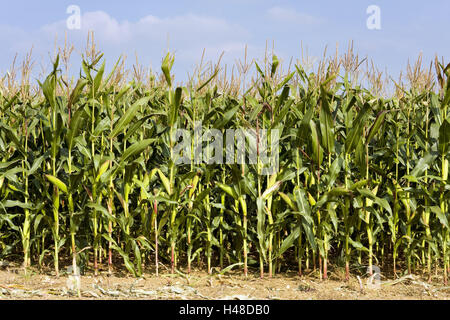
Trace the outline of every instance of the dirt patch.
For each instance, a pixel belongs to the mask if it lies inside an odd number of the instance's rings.
[[[142,277],[137,279],[132,277],[109,276],[106,272],[96,277],[89,274],[80,276],[80,298],[76,289],[76,278],[68,275],[63,275],[57,278],[49,274],[40,274],[32,270],[25,275],[21,268],[8,266],[0,269],[0,299],[40,299],[44,300],[61,299],[182,299],[268,299],[295,300],[318,300],[355,299],[360,300],[403,299],[450,299],[450,287],[444,287],[436,282],[429,284],[422,278],[418,276],[408,275],[395,280],[376,282],[371,282],[369,278],[359,278],[353,277],[347,282],[332,277],[326,281],[321,281],[314,272],[302,277],[293,274],[280,274],[271,279],[267,278],[261,279],[254,274],[245,279],[238,271],[223,275],[217,274],[211,276],[203,272],[195,271],[189,276],[181,273],[173,275],[166,271],[157,277],[153,274],[146,274]]]

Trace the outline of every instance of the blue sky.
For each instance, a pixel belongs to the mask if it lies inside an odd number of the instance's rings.
[[[136,53],[141,64],[159,71],[160,62],[167,48],[176,53],[174,71],[177,79],[183,80],[199,61],[204,47],[206,51],[206,58],[216,60],[224,50],[223,62],[229,65],[244,56],[244,49],[247,44],[249,58],[263,59],[266,43],[274,43],[275,53],[285,61],[301,57],[301,42],[311,56],[321,57],[326,46],[329,53],[333,53],[338,42],[341,53],[345,51],[350,40],[354,41],[355,51],[362,57],[369,56],[382,71],[386,69],[394,76],[406,68],[408,59],[415,60],[421,51],[427,64],[437,54],[448,62],[450,55],[450,18],[450,0],[419,1],[355,0],[333,1],[329,0],[313,1],[299,1],[239,0],[217,1],[213,0],[169,1],[165,2],[144,0],[128,1],[81,0],[57,1],[43,0],[34,2],[19,0],[6,2],[2,0],[3,8],[0,12],[0,41],[2,45],[0,52],[0,72],[5,72],[9,67],[15,54],[21,58],[33,46],[35,68],[39,70],[49,62],[49,57],[54,50],[56,36],[61,43],[65,33],[76,48],[71,71],[78,72],[77,58],[84,47],[88,30],[94,30],[98,48],[105,52],[107,64],[112,65],[121,53],[127,54],[129,63],[134,62]],[[79,5],[82,14],[80,31],[66,29],[67,9],[68,5]],[[369,5],[378,5],[381,10],[381,30],[367,30],[366,23],[368,16],[366,10]]]

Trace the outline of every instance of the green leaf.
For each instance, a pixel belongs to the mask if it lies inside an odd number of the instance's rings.
[[[144,105],[148,103],[150,97],[144,97],[135,102],[130,108],[128,108],[124,115],[123,115],[114,127],[114,128],[110,135],[110,139],[115,137],[119,134],[123,132],[123,131],[126,127],[135,117],[140,108]]]
[[[216,185],[225,192],[232,197],[233,197],[234,200],[238,200],[238,196],[234,189],[230,186],[223,184],[219,182],[216,182]]]
[[[105,65],[105,61],[104,60],[96,75],[94,79],[94,93],[97,94],[99,90],[102,83],[103,74],[104,74]]]
[[[370,105],[366,103],[361,110],[358,115],[356,119],[354,120],[352,128],[348,134],[345,143],[345,153],[349,154],[356,149],[357,145],[362,141],[362,134],[364,126],[365,121],[369,114],[370,109]]]
[[[233,118],[239,109],[241,107],[238,105],[229,110],[213,124],[213,128],[217,129],[221,129],[225,127],[228,122]]]
[[[5,162],[0,162],[0,170],[7,168],[13,164],[19,162],[20,160],[21,159],[16,159],[18,160],[14,160]]]
[[[441,210],[439,206],[431,206],[430,208],[432,212],[436,214],[437,217],[441,223],[443,225],[447,228],[449,228],[448,220],[446,216]]]
[[[112,216],[106,208],[99,204],[90,202],[90,203],[87,204],[87,207],[91,208],[99,212],[100,212],[106,216],[110,221],[114,221],[116,220],[114,216]]]
[[[305,114],[301,122],[298,132],[298,137],[300,141],[300,142],[307,143],[305,142],[309,140],[311,130],[310,123],[312,119],[314,112],[314,107],[311,106]]]
[[[292,78],[295,74],[296,73],[295,71],[291,73],[285,77],[281,83],[277,85],[276,92],[278,91],[286,85]]]
[[[446,155],[448,151],[449,147],[450,139],[450,124],[446,118],[443,122],[439,129],[439,151],[442,155]]]
[[[68,192],[68,190],[66,184],[56,177],[52,176],[53,175],[46,174],[45,177],[54,185],[60,190],[63,192],[67,194]]]
[[[357,191],[362,195],[370,199],[375,199],[376,197],[371,190],[363,188],[358,188]]]
[[[88,81],[85,79],[79,79],[76,84],[74,89],[72,91],[69,98],[69,105],[71,106],[75,105],[78,101],[85,86],[87,85]]]
[[[29,169],[27,174],[29,175],[33,175],[40,167],[42,163],[45,158],[45,156],[41,156],[35,160],[31,168]]]
[[[178,117],[179,109],[181,103],[182,93],[182,88],[178,87],[177,87],[175,91],[174,96],[171,107],[170,106],[169,121],[169,126],[173,126],[176,122]]]
[[[161,68],[162,70],[166,81],[169,87],[173,86],[172,85],[171,77],[170,72],[174,62],[174,56],[171,56],[170,52],[169,54],[168,52],[164,59]]]
[[[260,67],[257,62],[255,62],[255,66],[257,70],[262,78],[265,78],[265,74]]]
[[[24,156],[26,156],[26,153],[24,148],[20,142],[16,134],[11,127],[10,127],[3,123],[0,123],[0,129],[2,129],[5,133],[8,139],[13,142],[13,143],[20,153]]]
[[[195,90],[198,92],[201,91],[204,87],[216,77],[220,69],[218,68],[217,68],[211,77],[207,80]]]
[[[381,207],[387,211],[390,215],[392,215],[392,211],[391,206],[390,206],[388,201],[387,200],[383,198],[375,197],[375,203],[376,203]]]
[[[162,181],[167,193],[167,194],[171,195],[172,193],[172,191],[169,179],[166,177],[162,171],[158,169],[158,174],[160,177],[161,181]]]
[[[360,171],[360,175],[362,176],[366,176],[367,163],[366,160],[366,151],[365,146],[362,139],[361,138],[358,142],[355,153],[355,162],[358,167]]]
[[[350,238],[348,238],[349,242],[353,247],[359,251],[365,251],[367,252],[370,251],[359,242],[355,241]]]
[[[121,158],[120,161],[122,164],[126,162],[126,160],[133,156],[137,155],[144,151],[148,146],[156,141],[156,139],[145,139],[133,144],[129,147],[123,153]]]
[[[130,261],[129,255],[124,252],[119,246],[113,244],[112,243],[111,248],[115,250],[121,255],[124,260],[125,267],[126,267],[128,271],[136,277],[137,277],[137,273],[134,266]]]
[[[336,180],[343,165],[344,161],[345,160],[341,157],[338,157],[333,161],[329,170],[329,179],[327,185],[329,187],[331,187],[334,183]]]
[[[19,207],[25,209],[33,209],[33,205],[29,203],[25,203],[18,201],[9,200],[5,200],[5,201],[0,202],[0,206],[3,208]]]
[[[355,182],[352,186],[351,184],[350,190],[354,191],[358,189],[363,187],[368,184],[369,181],[364,179],[364,180],[359,181]]]
[[[306,198],[305,191],[302,189],[297,189],[294,191],[295,197],[295,198],[299,212],[309,215],[311,214],[311,209],[309,203]]]
[[[292,210],[297,211],[298,209],[295,205],[295,204],[291,199],[289,196],[282,192],[277,193],[281,196],[281,197],[286,203],[290,208]]]
[[[257,200],[257,237],[259,241],[259,246],[261,254],[262,253],[264,260],[266,259],[265,250],[265,239],[266,227],[265,229],[266,221],[266,215],[264,205],[264,201],[262,197],[258,197]]]
[[[83,126],[85,126],[86,117],[87,115],[83,107],[80,107],[73,115],[70,122],[69,128],[67,133],[66,140],[68,147],[69,150],[72,150],[74,144],[74,140],[79,134]]]
[[[319,137],[317,129],[315,122],[312,120],[310,121],[311,137],[311,143],[312,153],[315,166],[316,165],[321,165],[323,160],[323,149],[320,144],[319,141]]]
[[[277,181],[276,183],[269,188],[264,191],[264,192],[261,196],[261,198],[265,200],[276,191],[279,189],[282,183],[281,181]]]
[[[290,91],[290,87],[285,85],[281,93],[278,97],[276,103],[275,109],[273,111],[274,114],[278,114],[278,111],[280,108],[285,102],[288,99]]]
[[[294,242],[301,234],[301,229],[300,225],[297,225],[292,231],[283,241],[277,254],[277,257],[281,256],[284,252],[292,246]]]
[[[371,127],[367,138],[366,143],[370,143],[370,142],[379,130],[381,126],[388,111],[386,110],[384,110],[379,112],[376,119],[374,123]]]
[[[274,76],[276,71],[279,64],[279,61],[276,55],[273,55],[272,59],[271,72],[271,77],[273,77]]]
[[[230,271],[234,268],[245,264],[241,262],[242,263],[235,263],[228,266],[220,271],[219,274],[222,275]]]
[[[429,153],[424,156],[425,157],[420,158],[418,162],[414,168],[410,173],[411,176],[417,178],[421,177],[426,169],[428,169],[430,164],[436,159],[436,155],[433,155]]]
[[[306,236],[307,239],[314,253],[317,249],[317,243],[315,237],[313,228],[313,224],[307,222],[306,220],[302,221],[303,231],[305,232]]]
[[[322,144],[326,150],[330,153],[334,153],[335,148],[334,143],[334,138],[333,121],[331,113],[326,90],[325,90],[322,85],[321,90],[321,101],[322,103],[319,116],[321,132],[322,140]]]
[[[351,196],[352,194],[352,192],[346,188],[342,187],[336,187],[334,188],[333,188],[328,192],[329,198],[337,197],[342,196]]]

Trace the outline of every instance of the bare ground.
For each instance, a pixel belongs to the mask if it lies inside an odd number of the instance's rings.
[[[382,299],[395,300],[415,299],[426,300],[450,300],[450,287],[441,286],[441,280],[437,277],[429,284],[424,277],[412,275],[403,276],[395,280],[389,280],[381,279],[381,283],[372,282],[366,277],[359,278],[353,277],[347,282],[343,281],[342,274],[331,273],[329,280],[323,281],[318,278],[318,274],[312,272],[305,276],[299,277],[294,272],[278,275],[271,279],[267,278],[261,279],[256,275],[251,275],[246,279],[236,270],[223,275],[217,274],[211,276],[203,272],[195,271],[188,276],[182,273],[171,275],[168,270],[162,270],[159,277],[149,273],[138,279],[130,276],[110,275],[105,271],[95,278],[91,273],[80,277],[80,298],[76,289],[76,279],[63,273],[58,279],[50,273],[44,274],[31,270],[24,274],[24,270],[17,266],[10,265],[0,269],[0,300],[10,299],[19,300],[23,299],[44,300],[89,299],[93,300],[160,299],[194,299],[198,300],[207,299],[270,299],[293,300],[378,300]]]

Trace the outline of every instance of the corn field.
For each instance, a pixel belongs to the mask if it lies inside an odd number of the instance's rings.
[[[0,84],[0,258],[23,261],[24,268],[51,266],[58,277],[62,266],[89,267],[95,274],[125,268],[132,276],[141,276],[146,269],[158,275],[161,265],[168,265],[172,273],[200,268],[209,272],[234,268],[263,277],[294,269],[301,275],[315,269],[326,280],[332,268],[342,267],[346,277],[367,265],[370,275],[375,265],[396,274],[420,272],[430,278],[437,272],[446,284],[449,270],[449,194],[448,170],[450,138],[450,66],[436,59],[428,71],[416,66],[408,70],[409,84],[392,81],[394,92],[388,96],[381,94],[383,85],[381,76],[373,71],[363,86],[355,70],[359,67],[350,56],[323,61],[316,73],[307,71],[299,61],[283,72],[276,54],[261,65],[256,62],[241,66],[240,77],[227,75],[216,66],[194,75],[186,85],[177,85],[171,72],[175,57],[169,53],[162,61],[161,73],[148,75],[136,67],[131,79],[125,77],[121,59],[106,73],[103,56],[94,50],[83,57],[78,79],[69,79],[63,67],[67,62],[66,51],[55,56],[50,73],[34,86],[28,79],[29,59],[24,64],[20,83],[9,73],[2,78]],[[246,128],[280,132],[279,170],[271,175],[262,175],[260,163],[213,164],[197,163],[178,165],[174,162],[175,130],[182,128],[194,132],[194,124],[200,120],[205,127],[220,130]],[[251,81],[241,81],[251,65],[256,69]]]

